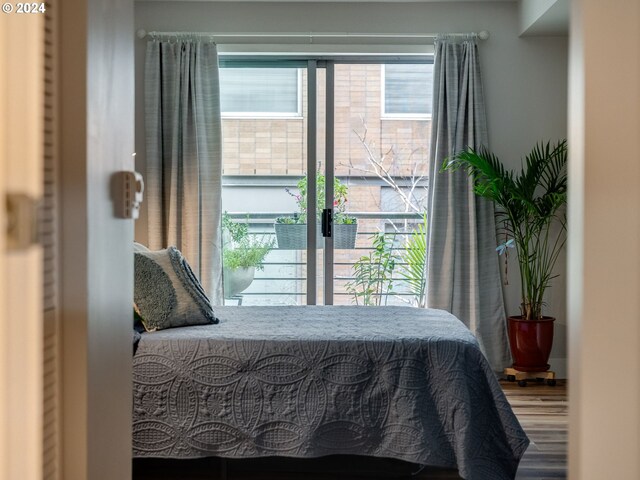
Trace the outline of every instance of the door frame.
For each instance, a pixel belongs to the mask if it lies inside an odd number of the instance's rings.
[[[325,167],[325,203],[324,208],[330,210],[333,216],[335,168],[335,139],[334,135],[335,119],[335,66],[345,64],[432,64],[434,59],[433,54],[413,55],[401,56],[397,55],[361,56],[344,56],[326,57],[322,64],[326,69],[326,126]],[[334,239],[330,237],[325,237],[324,259],[323,263],[324,273],[324,305],[334,305]],[[310,258],[309,250],[306,257]]]
[[[335,122],[334,110],[335,98],[335,66],[341,64],[431,64],[434,60],[434,53],[403,55],[394,54],[366,55],[325,55],[275,54],[271,55],[227,54],[219,54],[221,68],[232,67],[264,66],[290,68],[307,68],[307,74],[307,205],[317,205],[316,175],[308,174],[317,170],[317,123],[318,101],[317,95],[318,69],[324,69],[326,73],[326,91],[325,146],[325,193],[324,208],[333,211],[335,168],[334,148],[335,144],[334,130]],[[316,262],[317,240],[317,220],[315,215],[307,215],[306,282],[306,305],[317,305],[317,279],[318,267]],[[324,237],[323,262],[323,305],[334,305],[334,239],[330,236]]]
[[[118,200],[117,172],[134,170],[134,13],[132,0],[65,0],[59,16],[60,46],[60,195],[61,233],[60,264],[63,402],[62,423],[62,479],[126,480],[131,478],[132,453],[132,390],[133,254],[134,220],[117,218],[114,206]]]
[[[25,244],[8,252],[5,224],[8,218],[5,200],[6,193],[23,194],[34,202],[42,196],[44,64],[44,15],[2,14],[0,19],[0,130],[0,236],[0,391],[0,480],[24,479],[36,480],[42,477],[42,400],[43,396],[42,333],[42,248],[37,243]],[[26,214],[14,217],[19,225],[35,224],[35,209]]]

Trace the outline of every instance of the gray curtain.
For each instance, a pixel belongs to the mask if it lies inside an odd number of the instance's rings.
[[[148,204],[149,236],[150,248],[157,249],[173,245],[180,249],[200,280],[212,303],[217,304],[222,302],[221,224],[221,127],[217,49],[213,42],[191,38],[173,38],[169,40],[152,39],[147,44],[145,70],[146,174],[146,200]]]
[[[488,146],[488,139],[483,91],[476,41],[471,38],[461,40],[444,36],[435,40],[434,86],[429,189],[428,273],[427,277],[428,307],[448,310],[463,321],[474,333],[494,370],[500,371],[511,362],[506,333],[506,321],[499,265],[493,204],[475,196],[470,180],[464,171],[439,173],[444,160],[468,147]]]

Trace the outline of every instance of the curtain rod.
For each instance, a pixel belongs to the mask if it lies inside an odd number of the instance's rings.
[[[139,29],[136,33],[138,38],[142,39],[148,36],[154,37],[165,36],[178,36],[185,35],[226,38],[305,38],[309,39],[309,43],[313,43],[313,39],[332,38],[385,38],[390,39],[394,38],[419,39],[434,39],[441,34],[425,33],[427,34],[403,33],[392,34],[386,33],[344,33],[340,32],[326,33],[303,32],[293,33],[228,33],[220,32],[216,33],[210,32],[160,32],[154,31],[148,32],[143,29]],[[444,35],[458,37],[472,36],[486,41],[489,37],[489,32],[485,30],[479,32],[459,33],[448,33]]]

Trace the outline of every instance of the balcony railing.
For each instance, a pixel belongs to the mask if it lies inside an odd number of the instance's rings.
[[[357,260],[373,251],[372,238],[377,232],[383,232],[389,235],[388,239],[393,239],[393,244],[390,249],[396,258],[394,273],[390,279],[393,286],[392,292],[382,292],[375,298],[379,303],[400,305],[415,304],[418,300],[414,294],[410,292],[405,279],[396,273],[401,266],[406,264],[403,260],[406,242],[415,232],[416,225],[423,223],[422,214],[401,212],[348,212],[358,219],[358,231],[356,237],[356,246],[352,249],[334,250],[334,304],[362,304],[362,299],[357,299],[353,292],[347,291],[346,284],[356,279],[353,268]],[[229,305],[240,302],[244,305],[264,305],[305,304],[307,283],[306,268],[306,250],[286,250],[275,248],[267,256],[263,264],[265,270],[257,271],[252,284],[238,296],[225,300]],[[274,222],[277,217],[292,216],[291,212],[250,213],[246,212],[229,212],[229,216],[236,221],[246,221],[249,226],[249,235],[268,241],[275,238]],[[316,255],[318,277],[316,281],[316,298],[321,302],[323,291],[322,264],[324,252],[318,248]],[[369,279],[374,282],[380,278],[374,277]]]

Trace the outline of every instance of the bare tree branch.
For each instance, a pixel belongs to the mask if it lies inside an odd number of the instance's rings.
[[[350,157],[348,168],[368,174],[372,174],[376,176],[392,189],[399,196],[405,207],[405,212],[410,212],[419,213],[423,210],[413,201],[415,191],[421,184],[426,175],[419,170],[425,165],[420,162],[411,162],[415,154],[423,148],[419,147],[411,151],[408,158],[413,167],[409,177],[410,182],[408,191],[399,184],[396,178],[391,171],[394,166],[396,155],[393,145],[385,152],[381,154],[374,152],[375,143],[367,140],[368,128],[365,120],[361,117],[363,128],[363,132],[361,135],[355,128],[353,131],[363,146],[366,152],[369,168],[364,168],[355,165]],[[390,167],[385,164],[388,159],[390,159]]]

